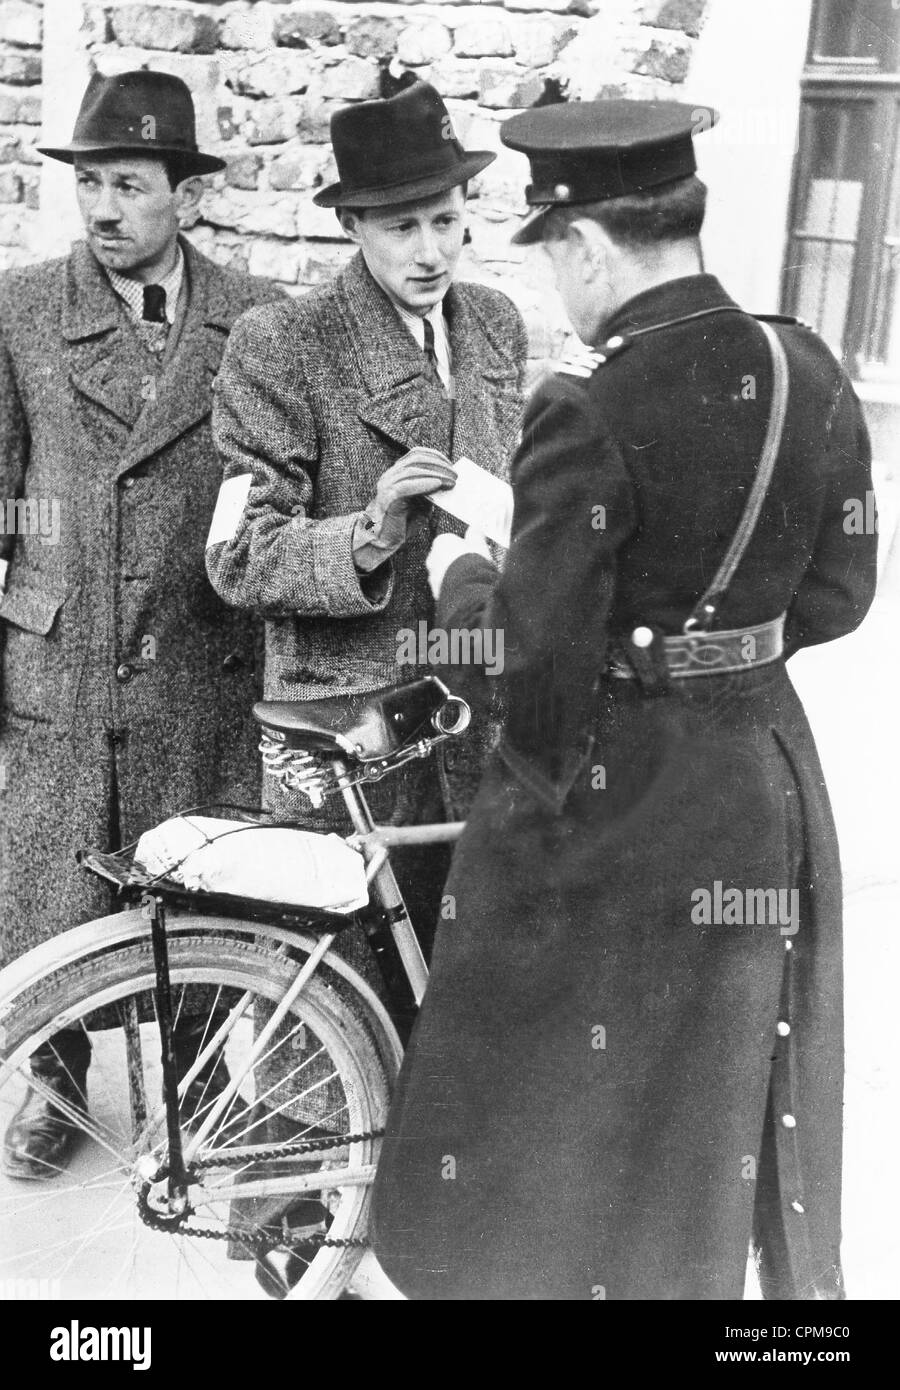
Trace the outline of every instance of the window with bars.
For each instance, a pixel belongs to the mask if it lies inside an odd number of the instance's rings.
[[[810,321],[857,379],[900,381],[900,304],[897,297],[900,272],[900,0],[815,0],[802,91],[800,124],[783,291],[785,311]]]

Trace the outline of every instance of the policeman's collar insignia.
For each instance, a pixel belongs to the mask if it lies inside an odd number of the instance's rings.
[[[568,354],[553,365],[554,371],[587,379],[591,377],[594,371],[625,350],[630,344],[630,338],[623,335],[614,335],[596,348],[583,347]]]

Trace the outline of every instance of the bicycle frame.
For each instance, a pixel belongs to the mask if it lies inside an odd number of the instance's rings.
[[[262,1054],[289,1009],[332,946],[338,934],[331,930],[324,932],[256,1040],[242,1067],[236,1070],[187,1144],[183,1144],[178,1115],[179,1099],[208,1062],[218,1053],[234,1026],[246,1010],[249,997],[240,1000],[198,1054],[179,1084],[175,1084],[164,903],[158,895],[149,895],[159,1019],[164,1064],[163,1091],[169,1140],[168,1185],[170,1209],[176,1214],[187,1203],[188,1167],[240,1089],[241,1083]],[[367,858],[366,879],[375,906],[380,909],[416,1008],[421,1004],[428,979],[427,965],[390,862],[390,850],[396,847],[453,842],[463,833],[463,821],[403,827],[377,826],[360,783],[353,783],[351,768],[344,758],[335,758],[332,765],[354,832],[347,840]],[[390,967],[380,956],[377,940],[372,944],[387,986],[398,1004]],[[273,1193],[271,1179],[243,1187],[243,1195]],[[374,926],[371,934],[377,938],[378,929]]]

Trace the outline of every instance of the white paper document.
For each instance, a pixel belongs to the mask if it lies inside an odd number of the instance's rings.
[[[236,534],[248,500],[253,480],[252,472],[227,479],[221,485],[206,544],[207,549],[222,542],[232,540]]]
[[[468,458],[464,457],[455,462],[457,484],[451,489],[432,494],[430,500],[436,505],[504,548],[509,547],[513,513],[513,492],[508,483],[494,476]]]

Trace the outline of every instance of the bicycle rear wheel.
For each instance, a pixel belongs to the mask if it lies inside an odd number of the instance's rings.
[[[28,1068],[32,1052],[63,1029],[79,1029],[91,1039],[87,1116],[64,1106],[63,1113],[82,1138],[69,1168],[39,1183],[0,1178],[0,1281],[26,1279],[61,1298],[259,1298],[336,1298],[347,1286],[362,1252],[378,1143],[399,1059],[399,1045],[369,992],[336,957],[325,957],[260,1057],[247,1065],[261,1017],[268,1018],[307,959],[314,941],[264,926],[172,912],[168,924],[173,1010],[179,1018],[188,997],[204,1000],[203,1045],[227,1016],[228,1032],[215,1054],[241,1084],[192,1158],[187,1216],[166,1210],[166,1129],[161,1097],[160,1043],[153,996],[155,976],[147,923],[134,911],[81,927],[32,953],[0,975],[0,1121],[4,1131],[32,1088],[32,1101],[45,1085]],[[213,1110],[216,1086],[193,1095],[192,1130],[185,1115],[182,1132],[193,1134]],[[94,1029],[92,1015],[109,1019],[112,1005],[124,1026]]]

